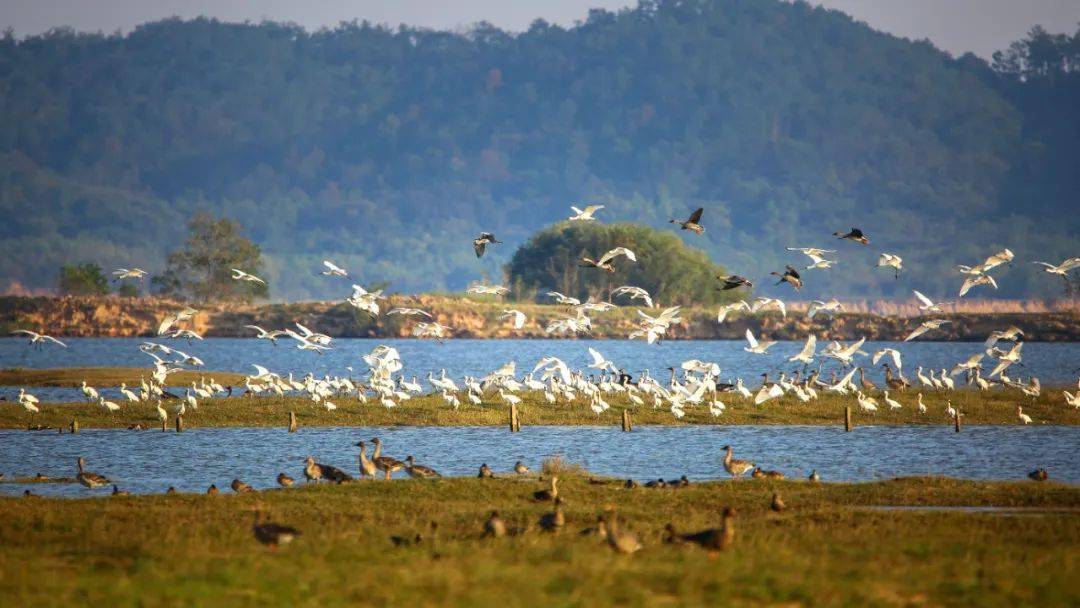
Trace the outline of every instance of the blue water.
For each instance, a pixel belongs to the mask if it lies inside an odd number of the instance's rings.
[[[367,370],[360,357],[380,343],[397,347],[405,364],[405,375],[423,377],[444,368],[451,377],[459,379],[464,375],[484,375],[508,361],[517,361],[519,374],[531,369],[540,358],[552,355],[560,357],[573,368],[581,368],[591,361],[586,348],[594,347],[607,358],[635,375],[648,368],[655,377],[666,379],[666,369],[691,358],[719,363],[724,380],[741,376],[752,386],[762,372],[794,371],[798,366],[786,360],[801,349],[802,342],[779,342],[765,355],[754,355],[743,351],[744,341],[670,341],[650,346],[640,341],[618,340],[448,340],[443,343],[406,339],[381,340],[361,339],[334,339],[332,350],[320,355],[295,349],[292,342],[284,339],[278,346],[254,339],[210,338],[189,345],[184,341],[160,341],[202,359],[207,370],[253,373],[252,363],[258,363],[277,373],[350,375],[348,367],[352,365],[358,378]],[[148,367],[151,359],[136,348],[145,340],[132,338],[67,338],[69,348],[49,347],[40,350],[29,348],[22,339],[4,338],[0,340],[0,368],[20,367],[39,368],[82,366],[123,366]],[[1013,366],[1009,373],[1015,377],[1038,376],[1044,385],[1075,384],[1080,366],[1080,343],[1028,343],[1024,345],[1022,365]],[[917,365],[935,369],[948,368],[983,350],[980,342],[867,342],[862,349],[870,353],[887,346],[901,351],[905,374],[912,379]],[[81,400],[77,389],[34,388],[32,392],[42,400]],[[859,358],[857,363],[867,368],[868,376],[881,383],[880,369],[870,364],[869,358]],[[0,387],[0,395],[11,399],[18,387]],[[825,369],[836,369],[836,362],[829,362]]]
[[[152,431],[85,430],[75,435],[44,432],[0,431],[0,471],[9,476],[74,476],[76,457],[85,456],[88,469],[108,476],[122,488],[137,493],[161,493],[171,485],[184,492],[203,492],[212,482],[224,490],[236,476],[259,488],[274,487],[276,474],[283,471],[301,481],[303,460],[308,455],[356,475],[358,449],[353,444],[377,436],[383,440],[385,453],[403,460],[408,455],[448,476],[474,476],[481,463],[487,463],[497,472],[508,472],[518,459],[538,471],[542,458],[558,454],[596,474],[635,479],[676,478],[684,473],[692,480],[727,478],[721,464],[721,446],[732,444],[736,456],[799,479],[815,468],[826,481],[859,481],[914,475],[936,475],[980,479],[1022,479],[1034,467],[1045,467],[1056,481],[1080,482],[1080,427],[968,426],[958,435],[948,426],[862,426],[847,434],[839,427],[803,426],[697,426],[687,427],[639,426],[630,434],[613,427],[561,427],[525,426],[519,434],[495,427],[304,428],[293,434],[281,428],[233,428],[193,429],[183,433]],[[108,493],[88,490],[77,484],[1,484],[0,493],[17,494],[28,488],[45,495],[80,496]]]

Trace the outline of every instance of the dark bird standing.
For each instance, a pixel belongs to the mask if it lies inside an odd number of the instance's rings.
[[[256,511],[255,520],[252,529],[255,537],[259,542],[272,548],[276,548],[281,545],[286,545],[292,542],[300,533],[295,527],[262,521],[262,511]]]
[[[725,550],[731,546],[734,538],[734,527],[733,522],[736,511],[730,507],[724,507],[722,514],[722,525],[718,528],[712,528],[689,534],[680,534],[675,531],[673,524],[669,523],[665,528],[666,532],[666,542],[679,544],[686,543],[696,544],[712,553]]]

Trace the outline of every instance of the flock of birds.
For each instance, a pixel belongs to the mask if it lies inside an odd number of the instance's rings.
[[[964,382],[985,391],[997,387],[1013,389],[1033,399],[1041,394],[1041,382],[1033,376],[1025,380],[1008,375],[1013,365],[1021,363],[1024,331],[1014,326],[991,333],[982,349],[949,370],[916,369],[914,382],[905,376],[901,352],[885,347],[871,354],[861,349],[866,338],[847,344],[833,340],[818,350],[817,336],[810,332],[802,348],[786,360],[801,367],[772,379],[766,371],[760,384],[751,390],[741,377],[724,383],[719,365],[695,359],[681,363],[681,378],[673,367],[667,383],[654,379],[647,368],[636,378],[592,348],[588,349],[592,361],[585,370],[572,370],[557,357],[545,357],[520,378],[513,360],[481,378],[466,376],[460,385],[443,370],[438,377],[428,373],[429,390],[455,409],[465,401],[478,405],[495,400],[514,406],[521,402],[520,392],[538,391],[549,404],[586,403],[598,416],[608,409],[611,396],[625,397],[632,405],[668,408],[676,418],[683,418],[688,407],[703,406],[716,417],[727,407],[717,393],[732,393],[757,405],[791,394],[803,403],[816,399],[821,391],[851,396],[864,413],[904,407],[896,397],[917,382],[922,389],[954,390],[962,373]],[[369,368],[364,380],[346,376],[281,376],[258,364],[242,383],[245,395],[298,393],[330,411],[338,408],[332,400],[350,396],[366,403],[371,398],[388,408],[427,392],[415,376],[408,380],[398,350],[381,345],[362,358]],[[139,348],[154,360],[149,380],[142,379],[137,393],[122,385],[120,394],[131,403],[154,400],[162,421],[168,416],[161,399],[174,399],[176,416],[198,408],[199,400],[232,393],[233,388],[204,380],[185,388],[182,396],[166,389],[171,372],[204,366],[202,359],[158,341],[145,341]],[[656,304],[646,289],[626,284],[613,290],[612,297],[640,301],[639,326],[627,336],[652,344],[662,340],[669,328],[680,322],[680,306],[669,307],[650,315]],[[585,301],[553,291],[546,294],[573,312],[550,322],[546,332],[556,335],[589,333],[593,322],[589,315],[615,309],[614,302]],[[249,324],[255,338],[271,341],[291,340],[298,349],[319,354],[333,347],[333,338],[296,322],[294,327],[272,330]],[[991,272],[1015,260],[1012,251],[1004,249],[977,265],[957,267],[965,278],[958,294],[960,298],[979,285],[998,286]],[[395,307],[385,313],[414,318],[413,336],[441,340],[451,337],[451,330],[421,308]],[[723,323],[734,313],[774,310],[787,317],[787,306],[781,298],[760,297],[720,306],[716,322]],[[187,307],[161,320],[156,334],[161,338],[191,341],[203,339],[194,329],[180,327],[199,311]],[[618,246],[595,258],[582,255],[580,266],[614,273],[616,263],[635,263],[638,256],[627,247]],[[382,290],[370,291],[355,283],[345,302],[375,317],[381,313]],[[802,271],[831,268],[837,250],[812,247],[788,247],[810,259]],[[765,356],[778,342],[761,338],[747,328],[745,352]],[[812,301],[805,314],[809,318],[843,311],[841,301]],[[915,327],[903,341],[912,340],[949,324],[948,318],[929,318]],[[702,207],[683,220],[670,220],[682,230],[702,235]],[[718,290],[752,288],[754,283],[738,274],[718,277]],[[784,271],[771,273],[798,291],[805,280],[799,269],[789,264]],[[18,329],[32,346],[67,345],[50,335]],[[878,398],[872,395],[879,388],[867,378],[863,357],[884,371],[884,386]],[[1080,256],[1055,265],[1036,261],[1050,274],[1063,275],[1080,266]],[[83,394],[112,413],[122,407],[83,383]],[[921,311],[930,316],[953,302],[936,302],[914,289]],[[582,209],[575,207],[569,221],[592,222],[604,205],[590,205]],[[904,260],[894,253],[881,252],[877,265],[900,274]],[[502,242],[487,231],[472,241],[477,257],[483,256],[488,247]],[[499,296],[510,292],[504,285],[473,284],[468,293]],[[855,227],[834,237],[866,246],[870,237]],[[500,318],[520,329],[528,319],[521,310],[505,309]],[[327,259],[320,274],[348,279],[349,271]],[[38,412],[38,399],[22,389],[17,400],[30,413]],[[146,270],[121,268],[112,273],[119,279],[145,277]],[[265,283],[263,279],[240,269],[233,269],[234,280]],[[1067,404],[1080,409],[1080,390],[1062,393]],[[1017,405],[1017,420],[1027,425],[1033,420]],[[928,411],[920,391],[914,405],[921,414]],[[951,417],[961,415],[947,401],[944,411]],[[834,361],[838,366],[826,376],[823,365]]]

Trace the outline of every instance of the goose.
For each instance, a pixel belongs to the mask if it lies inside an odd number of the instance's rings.
[[[532,495],[532,500],[539,502],[544,502],[554,500],[558,495],[558,491],[557,487],[558,477],[553,475],[550,480],[550,488],[536,491]]]
[[[505,319],[511,319],[513,328],[518,330],[522,329],[526,320],[526,314],[516,309],[507,309],[502,311],[502,314],[498,317],[500,320]]]
[[[294,527],[280,524],[263,520],[263,515],[262,511],[256,511],[254,523],[252,527],[253,534],[258,542],[275,549],[279,546],[289,544],[302,533]]]
[[[920,414],[924,414],[927,412],[927,408],[923,401],[923,397],[922,393],[917,393],[917,409]]]
[[[796,291],[801,290],[803,283],[798,272],[794,267],[787,265],[785,271],[781,273],[773,271],[769,274],[780,277],[776,285],[786,282],[795,287]]]
[[[1066,259],[1056,266],[1048,263],[1039,261],[1033,262],[1033,264],[1044,266],[1044,271],[1051,274],[1066,276],[1068,272],[1076,268],[1080,268],[1080,256]]]
[[[387,456],[381,456],[382,444],[380,438],[372,438],[372,442],[374,446],[374,452],[371,459],[377,469],[383,472],[386,480],[390,480],[393,473],[404,468],[405,464],[397,459]]]
[[[888,405],[890,409],[902,409],[902,404],[895,400],[890,398],[888,390],[883,391],[883,399],[886,405]]]
[[[595,221],[594,213],[604,208],[604,205],[587,205],[584,210],[574,206],[570,206],[574,214],[567,219],[570,221]]]
[[[812,363],[814,358],[817,340],[815,334],[810,334],[800,352],[788,359],[789,362],[800,362],[808,365]]]
[[[688,543],[695,544],[712,553],[728,549],[734,541],[734,519],[736,512],[732,507],[724,507],[721,514],[721,526],[717,528],[711,528],[688,534],[681,534],[677,533],[672,523],[668,523],[665,527],[665,539],[667,543],[681,544]]]
[[[112,273],[117,281],[131,278],[132,279],[140,280],[148,274],[147,271],[140,268],[118,268],[112,272]]]
[[[129,496],[131,493],[125,490],[120,490],[117,485],[113,484],[112,496]]]
[[[912,291],[920,303],[919,310],[925,312],[942,312],[941,307],[942,306],[950,305],[956,303],[952,301],[946,302],[938,302],[936,303],[926,296],[917,290]]]
[[[514,468],[515,473],[519,475],[525,475],[529,473],[529,468],[520,460],[515,463]]]
[[[640,287],[625,285],[619,287],[612,291],[611,295],[612,299],[619,296],[624,295],[628,296],[632,300],[642,300],[648,308],[654,307],[653,301],[648,291]]]
[[[276,479],[277,483],[282,487],[291,487],[294,483],[294,479],[283,472],[280,472]]]
[[[28,490],[24,490],[23,495],[24,498],[41,498],[41,495],[38,494],[31,491],[32,490],[26,489]]]
[[[479,469],[478,478],[494,478],[494,473],[486,463],[483,463]]]
[[[749,289],[753,289],[753,283],[749,280],[739,275],[717,275],[716,278],[721,281],[721,285],[718,289],[723,291],[745,287]]]
[[[724,323],[728,314],[739,309],[749,312],[751,311],[751,306],[744,300],[737,301],[738,302],[721,306],[718,311],[717,320],[718,323]]]
[[[820,481],[820,476],[814,468],[808,478],[808,480],[812,483],[819,483]]]
[[[231,269],[232,275],[232,279],[245,282],[253,282],[265,285],[267,283],[263,279],[253,274],[248,273],[239,269],[233,268]]]
[[[96,473],[85,471],[85,459],[81,456],[77,458],[77,474],[76,478],[79,483],[90,489],[104,486],[113,483],[106,477]]]
[[[1043,468],[1038,468],[1028,473],[1028,477],[1033,480],[1038,481],[1046,481],[1049,477],[1048,472]]]
[[[483,532],[483,537],[488,537],[501,538],[507,535],[507,528],[505,523],[500,516],[498,511],[492,511],[484,523]]]
[[[615,551],[619,553],[632,554],[640,550],[642,546],[640,542],[635,535],[631,532],[622,528],[618,522],[616,514],[612,510],[600,524],[600,536],[605,539],[610,547]]]
[[[441,478],[442,476],[438,472],[431,468],[421,465],[415,464],[413,455],[408,455],[405,461],[405,469],[408,475],[415,479],[420,479]]]
[[[787,509],[786,505],[780,496],[779,492],[774,492],[771,499],[770,508],[773,511],[778,513]]]
[[[562,498],[555,497],[553,511],[542,515],[539,520],[539,524],[540,528],[547,532],[556,533],[565,525],[565,516],[562,510]]]
[[[853,227],[847,234],[840,231],[834,232],[833,235],[840,239],[845,239],[865,245],[869,244],[869,240],[860,229]]]
[[[744,332],[748,345],[748,346],[744,347],[744,351],[755,354],[767,354],[768,349],[778,342],[774,341],[764,341],[759,343],[749,328]]]
[[[965,280],[962,285],[959,292],[959,297],[963,297],[965,295],[974,287],[982,285],[989,285],[995,289],[998,289],[998,284],[992,276],[985,274],[978,274],[970,277]]]
[[[904,342],[910,341],[932,330],[937,329],[951,322],[951,321],[943,319],[931,319],[923,322],[905,337]]]
[[[883,252],[879,256],[877,263],[877,267],[890,267],[894,269],[894,279],[898,279],[900,271],[902,270],[902,258],[897,255]]]
[[[699,207],[689,217],[686,221],[671,219],[669,223],[680,225],[682,230],[689,230],[694,232],[699,235],[704,232],[704,227],[699,224],[703,213],[703,208]]]
[[[28,344],[39,348],[43,347],[46,343],[53,343],[67,349],[67,345],[61,341],[47,334],[34,332],[29,330],[20,329],[11,332],[12,335],[24,335],[28,337]]]
[[[1032,423],[1032,418],[1028,415],[1023,413],[1022,407],[1018,405],[1016,409],[1017,416],[1021,423],[1025,425]]]
[[[234,478],[230,485],[231,489],[236,493],[248,493],[254,491],[253,487],[249,484],[240,480]]]
[[[473,247],[477,258],[482,257],[488,244],[501,244],[492,233],[482,232],[479,236],[472,241]]]
[[[329,260],[323,260],[323,265],[326,269],[321,272],[322,275],[328,276],[347,277],[348,273],[345,269],[338,266]]]
[[[754,468],[755,464],[751,461],[735,459],[732,458],[733,449],[729,444],[722,448],[725,452],[723,463],[724,469],[734,478],[739,478],[748,471]]]
[[[782,472],[774,470],[764,470],[759,467],[755,467],[752,471],[751,476],[756,479],[766,478],[783,479],[787,477]]]
[[[894,389],[902,392],[905,391],[910,384],[900,373],[894,375],[891,367],[887,362],[882,365],[884,370],[886,385]]]
[[[207,489],[206,494],[212,496],[218,495],[220,492],[218,488],[217,488],[215,484],[211,484]]]
[[[616,247],[603,254],[598,260],[594,260],[588,257],[581,257],[579,266],[600,269],[610,273],[615,273],[615,268],[612,263],[615,258],[619,256],[624,256],[629,260],[633,262],[637,261],[635,253],[629,249],[624,247]]]
[[[354,445],[360,448],[359,459],[359,467],[361,479],[370,478],[374,479],[377,473],[378,469],[373,461],[367,457],[366,450],[366,444],[363,440]]]

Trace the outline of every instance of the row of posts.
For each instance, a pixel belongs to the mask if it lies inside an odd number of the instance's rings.
[[[852,409],[849,405],[845,407],[844,424],[845,432],[851,432],[854,425],[852,418]],[[956,433],[960,433],[962,429],[961,414],[960,410],[957,410],[953,417],[954,419],[954,429]]]

